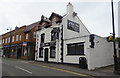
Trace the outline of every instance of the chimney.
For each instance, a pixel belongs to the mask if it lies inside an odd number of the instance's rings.
[[[73,5],[69,2],[67,6],[67,14],[72,14],[73,12]]]

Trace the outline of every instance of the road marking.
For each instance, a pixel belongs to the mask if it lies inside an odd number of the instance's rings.
[[[15,67],[19,69],[20,69],[29,73],[31,74],[33,73],[29,71],[18,66]]]
[[[79,73],[67,70],[54,67],[52,67],[44,65],[45,66],[41,65],[35,64],[30,63],[30,64],[40,66],[42,67],[51,69],[61,71],[73,74],[75,75],[87,77],[93,78],[95,78],[89,75]]]
[[[23,63],[28,63],[28,61],[19,61]]]

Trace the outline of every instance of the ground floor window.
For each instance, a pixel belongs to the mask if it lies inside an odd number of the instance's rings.
[[[50,47],[50,58],[55,58],[55,54],[56,50],[55,52],[55,47]]]
[[[30,56],[30,47],[26,47],[25,49],[24,47],[24,56]]]
[[[80,42],[82,43],[77,43],[67,44],[67,55],[84,55],[84,42]]]
[[[39,48],[39,57],[43,57],[43,48]]]

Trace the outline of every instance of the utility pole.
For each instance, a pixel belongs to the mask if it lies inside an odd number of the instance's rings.
[[[112,21],[113,33],[113,42],[114,54],[114,73],[117,73],[117,55],[116,50],[115,37],[115,32],[114,19],[114,11],[113,4],[113,0],[111,0],[111,4],[112,12]]]

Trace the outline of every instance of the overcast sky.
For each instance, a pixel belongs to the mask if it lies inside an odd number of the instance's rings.
[[[74,11],[77,12],[78,15],[80,19],[83,23],[88,29],[92,34],[96,34],[101,36],[104,37],[110,35],[110,34],[112,31],[111,13],[111,5],[110,0],[103,0],[99,1],[95,0],[59,0],[61,1],[55,0],[42,0],[44,1],[38,0],[0,0],[0,35],[6,32],[9,32],[6,29],[11,27],[13,30],[16,26],[20,27],[24,25],[28,25],[35,22],[40,21],[40,18],[42,14],[45,16],[49,17],[53,11],[54,12],[57,13],[61,15],[65,15],[66,13],[66,4],[67,6],[68,2],[71,2],[74,7]],[[118,21],[117,23],[118,15],[118,1],[120,0],[115,0],[114,5],[115,18],[115,22],[116,34],[118,33]]]

